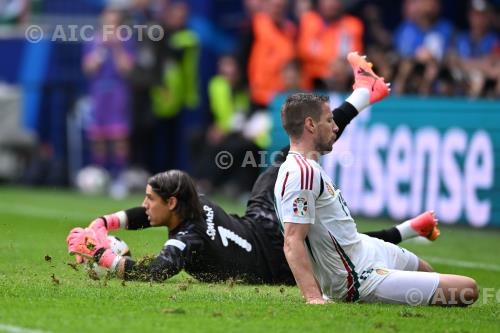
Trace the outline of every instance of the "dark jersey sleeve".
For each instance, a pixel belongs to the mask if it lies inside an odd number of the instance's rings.
[[[137,207],[125,210],[125,212],[127,216],[127,229],[130,230],[134,230],[146,228],[149,228],[150,226],[149,220],[144,207]]]
[[[154,281],[161,282],[179,273],[193,257],[197,253],[202,252],[204,243],[203,240],[194,230],[189,224],[188,226],[180,227],[170,233],[169,239],[165,244],[158,256],[152,260],[145,260],[137,262],[131,259],[126,259],[124,276],[126,280]]]

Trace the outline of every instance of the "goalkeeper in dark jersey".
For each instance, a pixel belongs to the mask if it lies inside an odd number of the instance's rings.
[[[226,213],[223,209],[203,196],[197,193],[192,179],[187,173],[177,170],[172,170],[155,175],[149,179],[146,189],[146,196],[141,206],[101,217],[93,221],[88,228],[74,228],[68,236],[67,240],[69,252],[94,261],[126,280],[162,281],[184,270],[200,281],[215,282],[231,279],[241,280],[246,283],[285,284],[295,284],[294,279],[286,261],[283,251],[283,238],[280,224],[274,209],[274,188],[279,166],[270,166],[256,181],[244,216],[238,216]],[[128,257],[122,257],[111,250],[107,238],[107,231],[121,228],[134,230],[165,225],[168,230],[168,239],[158,256],[149,263],[138,263]],[[404,239],[421,235],[434,240],[437,236],[437,222],[432,212],[428,212],[389,229],[367,234],[395,244]],[[356,109],[346,101],[333,112],[335,121],[339,128],[338,137],[352,119],[357,115]]]

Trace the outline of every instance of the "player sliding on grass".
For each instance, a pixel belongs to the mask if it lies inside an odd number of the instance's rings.
[[[248,283],[289,284],[295,283],[283,252],[283,238],[280,224],[275,212],[273,191],[278,172],[278,167],[272,166],[256,180],[244,217],[228,214],[221,208],[203,196],[199,196],[190,177],[182,171],[173,170],[155,175],[148,182],[143,206],[122,211],[96,219],[87,229],[76,228],[71,231],[67,239],[69,252],[91,257],[95,261],[126,279],[152,280],[161,281],[174,275],[183,269],[199,280],[209,282],[230,279],[240,279]],[[169,238],[158,256],[150,264],[139,264],[129,258],[122,258],[109,249],[106,231],[122,228],[133,230],[151,227],[152,226],[167,226],[169,233]],[[370,235],[397,244],[404,239],[421,235],[433,240],[439,235],[434,216],[430,211],[390,229],[370,233]],[[358,113],[354,107],[346,102],[340,107],[334,110],[333,114],[339,127],[338,137],[348,124]]]
[[[470,305],[478,299],[477,283],[470,277],[433,273],[428,264],[409,251],[357,232],[357,228],[340,191],[318,163],[321,154],[330,152],[339,132],[338,119],[331,114],[327,97],[299,93],[287,97],[281,112],[282,124],[290,139],[290,150],[285,162],[281,165],[274,191],[277,213],[284,227],[284,252],[299,288],[308,303],[321,304],[330,299],[350,301],[397,303],[403,304]],[[349,53],[348,60],[354,69],[355,77],[354,92],[340,108],[360,110],[388,96],[389,90],[385,82],[372,71],[370,63],[356,53]]]
[[[101,217],[93,221],[87,229],[76,228],[71,231],[68,237],[68,250],[73,253],[92,258],[100,265],[109,269],[120,277],[131,280],[161,281],[173,276],[183,269],[200,281],[215,282],[230,279],[240,279],[247,283],[294,284],[293,276],[286,262],[283,252],[283,237],[273,208],[272,195],[277,168],[273,167],[261,175],[254,188],[253,197],[249,201],[246,214],[242,217],[228,214],[221,208],[203,196],[199,196],[191,179],[186,173],[178,170],[172,170],[153,176],[148,182],[143,207],[134,208]],[[106,231],[122,228],[133,230],[158,226],[167,226],[169,238],[158,256],[150,264],[139,264],[129,258],[119,256],[109,249]],[[434,229],[436,221],[429,211],[413,221],[373,234],[389,241],[399,242],[406,231],[406,238],[418,235],[410,224],[424,225],[427,234]],[[404,232],[400,233],[399,228],[403,228]]]

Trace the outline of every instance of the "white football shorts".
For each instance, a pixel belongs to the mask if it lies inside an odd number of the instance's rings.
[[[364,235],[362,235],[364,242],[370,242],[372,249],[376,251],[375,260],[373,265],[374,271],[367,279],[366,283],[373,286],[371,292],[365,296],[361,296],[360,301],[370,303],[376,302],[398,304],[425,305],[429,304],[439,284],[439,274],[432,272],[418,272],[419,259],[415,254],[394,244],[390,243]]]

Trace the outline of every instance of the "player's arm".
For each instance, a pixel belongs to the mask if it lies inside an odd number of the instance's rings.
[[[310,164],[297,157],[297,164],[290,165],[287,169],[287,175],[283,180],[279,179],[275,188],[275,195],[280,208],[280,217],[284,227],[284,252],[295,279],[307,303],[316,304],[324,304],[320,288],[314,276],[308,252],[305,246],[305,241],[311,227],[315,222],[315,218],[316,214],[315,207],[316,200],[319,194],[320,182],[319,172],[312,172]],[[304,182],[305,179],[310,181]]]
[[[89,227],[99,229],[97,228],[105,227],[107,231],[121,229],[134,230],[146,228],[150,228],[150,224],[144,207],[137,207],[129,209],[123,211],[119,211],[115,213],[102,216],[92,221]]]
[[[150,261],[146,261],[137,262],[129,258],[124,258],[118,265],[116,270],[117,276],[126,280],[154,281],[161,282],[177,274],[185,267],[188,260],[196,252],[201,253],[203,246],[203,240],[198,234],[188,231],[181,236],[177,236],[168,240],[157,257]]]
[[[203,239],[197,234],[188,230],[183,230],[182,236],[175,235],[167,241],[159,255],[151,261],[145,260],[138,262],[114,253],[109,247],[109,242],[107,238],[107,230],[103,227],[99,228],[75,228],[71,230],[67,238],[68,250],[69,254],[76,254],[86,258],[95,262],[100,266],[107,268],[112,273],[116,273],[118,277],[131,280],[152,281],[162,281],[176,274],[185,267],[188,258],[192,258],[195,253],[200,253],[203,249]]]
[[[120,262],[116,269],[116,275],[120,278],[127,280],[152,281],[161,282],[179,273],[184,268],[185,258],[180,252],[170,248],[162,251],[163,252],[151,261],[144,260],[138,262],[129,258],[123,258]]]
[[[105,233],[107,238],[107,231],[121,229],[136,230],[150,227],[150,225],[147,214],[145,212],[145,208],[141,207],[136,207],[123,211],[119,211],[115,213],[102,216],[92,221],[88,228],[93,230],[100,235]],[[81,256],[76,254],[76,263],[82,263],[86,260]],[[106,231],[104,233],[101,229]]]
[[[307,303],[312,304],[322,304],[326,302],[322,299],[322,294],[313,273],[311,264],[305,246],[305,240],[309,231],[310,225],[306,224],[291,223],[285,222],[284,225],[284,252],[289,265],[299,288]]]

